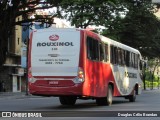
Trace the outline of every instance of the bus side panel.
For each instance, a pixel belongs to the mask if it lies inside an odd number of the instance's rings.
[[[88,70],[88,68],[86,68],[86,64],[87,66],[86,61],[87,58],[86,55],[87,57],[86,50],[87,52],[86,47],[86,31],[81,31],[81,35],[80,50],[79,65],[79,67],[83,69],[85,78],[84,77],[85,80],[82,87],[82,97],[83,95],[86,96],[92,96],[92,93],[90,92],[92,92],[90,87],[92,83],[91,83],[89,79],[87,79],[87,74],[86,73]]]
[[[113,93],[114,91],[113,95],[116,96],[120,96],[120,94],[116,85],[112,71],[112,70],[109,63],[107,64],[93,61],[89,60],[87,60],[86,67],[87,71],[86,69],[86,79],[84,79],[88,82],[84,85],[87,86],[89,89],[90,87],[90,96],[99,97],[106,97],[109,83],[112,83],[114,88],[113,89]]]
[[[86,41],[87,35],[98,38],[99,37],[94,35],[96,34],[91,34],[88,32],[87,32],[83,34],[84,39],[82,39],[83,42],[81,46],[83,46],[84,47],[79,50],[83,52],[79,55],[81,56],[80,65],[83,63],[83,67],[85,72],[85,79],[83,87],[83,94],[87,96],[100,97],[106,97],[109,83],[113,83],[114,88],[113,92],[114,91],[113,95],[115,96],[119,96],[120,94],[116,85],[112,71],[112,69],[110,63],[101,62],[90,60],[87,57]],[[83,58],[82,57],[83,55]],[[82,61],[83,59],[83,62]]]

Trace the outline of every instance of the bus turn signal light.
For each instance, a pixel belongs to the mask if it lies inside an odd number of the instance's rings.
[[[80,83],[84,82],[84,72],[80,67],[78,70],[78,74],[76,78],[74,78],[74,81],[73,79],[74,83]]]

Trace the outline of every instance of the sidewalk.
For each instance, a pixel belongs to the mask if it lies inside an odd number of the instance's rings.
[[[42,96],[34,96],[30,94],[26,95],[26,93],[24,92],[0,92],[0,99],[13,99],[11,98],[18,99],[31,98],[37,98]]]

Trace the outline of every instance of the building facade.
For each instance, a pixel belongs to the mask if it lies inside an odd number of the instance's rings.
[[[16,25],[12,31],[12,35],[10,40],[9,38],[8,47],[8,51],[5,63],[2,65],[4,66],[0,76],[1,82],[0,86],[1,88],[1,92],[18,92],[22,91],[21,84],[22,86],[22,80],[21,80],[24,73],[21,72],[25,70],[21,68],[21,61],[20,63],[21,55],[21,48],[22,32],[22,27],[17,25]],[[22,20],[22,18],[21,16],[16,18],[16,21],[18,21]]]
[[[26,60],[27,50],[27,42],[29,39],[30,32],[33,30],[27,28],[27,27],[17,25],[13,31],[12,38],[9,42],[8,47],[8,53],[7,58],[3,66],[4,66],[2,72],[0,72],[0,92],[26,92],[27,88],[27,81],[26,68],[27,64]],[[62,20],[58,18],[54,18],[55,25],[54,23],[51,27],[58,28],[66,28],[68,27]],[[42,25],[38,23],[34,23],[34,24],[32,27],[32,29],[44,29],[45,27],[45,23],[42,27]],[[21,15],[20,17],[16,18],[16,21],[18,21],[22,19]]]

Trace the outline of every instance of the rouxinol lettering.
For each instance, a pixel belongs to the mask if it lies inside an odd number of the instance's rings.
[[[38,42],[37,45],[37,47],[46,46],[74,46],[73,43],[74,42],[44,42],[42,43]]]

